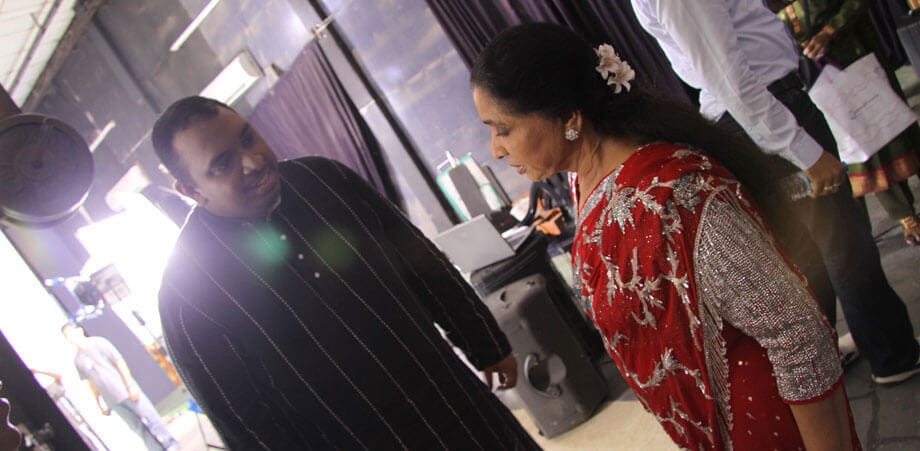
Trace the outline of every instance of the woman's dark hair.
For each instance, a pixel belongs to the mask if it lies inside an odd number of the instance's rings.
[[[163,164],[176,179],[184,184],[193,185],[189,172],[185,165],[181,162],[172,145],[175,134],[187,128],[193,120],[207,119],[214,117],[218,114],[218,108],[222,107],[232,111],[231,107],[217,100],[198,96],[190,96],[179,100],[170,105],[160,116],[155,123],[151,135],[151,139],[155,152]]]
[[[510,112],[516,114],[538,114],[550,119],[567,120],[573,112],[579,111],[602,136],[624,139],[635,139],[643,144],[659,141],[685,144],[705,152],[734,172],[756,194],[770,183],[762,171],[748,170],[754,162],[738,161],[739,147],[757,146],[745,137],[739,137],[706,119],[689,105],[643,88],[639,72],[630,91],[622,90],[617,95],[596,70],[598,56],[590,44],[574,32],[563,26],[546,23],[531,23],[511,27],[498,34],[479,55],[471,70],[471,84],[498,100]]]

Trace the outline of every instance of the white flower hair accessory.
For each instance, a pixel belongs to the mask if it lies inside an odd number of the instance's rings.
[[[631,88],[630,81],[635,79],[635,72],[628,63],[620,59],[613,47],[609,44],[603,44],[595,49],[599,61],[596,69],[607,82],[607,85],[613,85],[614,93],[617,94],[621,92],[624,87],[628,92]]]

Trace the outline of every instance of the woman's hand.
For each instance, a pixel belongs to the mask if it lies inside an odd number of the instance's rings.
[[[834,37],[836,30],[826,25],[822,30],[810,39],[802,44],[803,50],[803,54],[807,57],[813,60],[817,60],[824,56],[830,44]]]

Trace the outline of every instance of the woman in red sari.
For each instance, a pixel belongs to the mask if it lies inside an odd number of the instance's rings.
[[[687,108],[630,85],[635,75],[608,44],[593,49],[569,29],[548,23],[516,26],[499,34],[480,55],[471,72],[474,101],[482,119],[492,130],[492,153],[535,181],[565,171],[570,173],[578,213],[576,238],[572,249],[576,286],[584,298],[584,306],[604,338],[605,346],[639,400],[678,445],[687,449],[810,449],[844,450],[859,448],[843,386],[835,338],[804,281],[783,254],[762,221],[745,187],[717,162],[696,149],[703,149],[713,155],[729,155],[733,146],[751,145],[723,132]]]

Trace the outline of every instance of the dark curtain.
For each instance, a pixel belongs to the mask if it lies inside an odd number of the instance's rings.
[[[636,70],[638,82],[651,89],[666,93],[678,99],[690,102],[689,89],[674,73],[669,62],[655,40],[639,25],[628,0],[587,0],[575,2],[568,0],[505,0],[498,2],[483,0],[425,0],[451,40],[465,63],[470,66],[479,52],[494,35],[508,26],[523,22],[550,22],[563,24],[578,32],[594,45],[606,42],[614,46],[620,55]]]
[[[467,67],[471,67],[479,53],[485,46],[491,38],[510,25],[522,22],[508,2],[508,0],[491,1],[485,0],[426,0],[429,7],[453,44],[456,50]]]
[[[401,197],[392,180],[381,149],[377,140],[349,97],[317,41],[313,40],[305,47],[289,69],[254,108],[249,120],[278,155],[279,159],[284,160],[311,155],[322,156],[339,161],[354,170],[394,203],[401,205]]]
[[[896,30],[898,20],[907,16],[908,12],[907,3],[903,0],[876,0],[869,2],[869,10],[871,19],[877,30],[879,35],[881,46],[880,51],[884,53],[884,57],[896,67],[903,65],[907,63],[907,57]]]

